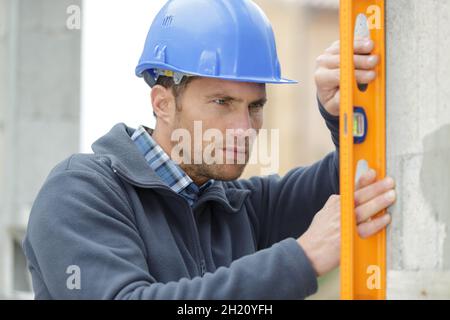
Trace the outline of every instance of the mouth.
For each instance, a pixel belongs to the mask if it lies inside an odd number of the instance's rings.
[[[246,152],[246,148],[230,147],[226,148],[223,149],[223,150],[227,163],[231,163],[229,162],[230,160],[232,164],[244,164],[247,162],[248,158],[248,153]]]
[[[223,148],[223,151],[228,154],[234,154],[238,155],[239,154],[246,154],[246,149],[244,148],[231,147],[229,148]]]

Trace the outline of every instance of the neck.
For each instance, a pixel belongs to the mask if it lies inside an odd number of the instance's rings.
[[[170,134],[163,132],[157,126],[153,132],[152,137],[155,141],[164,151],[171,158],[171,156],[173,145],[172,141],[170,139]],[[201,186],[210,179],[198,173],[197,174],[196,165],[185,164],[181,163],[179,165],[184,172],[188,175],[197,186]]]

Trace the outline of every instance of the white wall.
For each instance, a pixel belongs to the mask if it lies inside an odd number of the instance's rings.
[[[149,96],[150,90],[143,80],[134,76],[134,71],[141,54],[147,33],[153,18],[166,1],[162,0],[135,0],[131,1],[117,0],[91,0],[83,2],[82,21],[82,89],[81,138],[81,152],[91,152],[90,144],[107,132],[116,123],[123,122],[130,126],[135,127],[141,124],[153,126],[154,122]]]

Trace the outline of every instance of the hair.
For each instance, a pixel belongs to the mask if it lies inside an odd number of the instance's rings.
[[[182,80],[178,85],[174,83],[174,81],[173,77],[163,76],[159,76],[155,84],[156,85],[160,85],[167,89],[171,89],[174,96],[175,98],[177,111],[178,110],[182,109],[181,108],[179,104],[179,100],[182,95],[186,89],[189,83],[193,81],[194,79],[199,77],[193,76],[184,76]],[[156,119],[158,117],[157,116],[155,112],[153,112],[153,113]]]

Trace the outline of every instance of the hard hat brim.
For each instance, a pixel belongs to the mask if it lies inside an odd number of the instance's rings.
[[[235,76],[219,75],[217,76],[197,73],[188,71],[161,63],[162,64],[151,62],[153,63],[143,63],[138,66],[135,72],[137,77],[143,77],[144,71],[151,69],[159,68],[187,74],[194,76],[209,78],[241,82],[263,83],[270,84],[297,84],[299,81],[283,78],[278,79],[274,78],[248,77],[244,76],[237,77]]]

